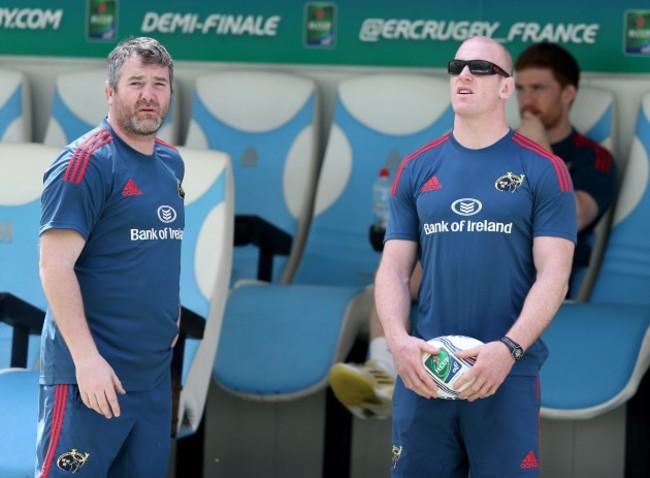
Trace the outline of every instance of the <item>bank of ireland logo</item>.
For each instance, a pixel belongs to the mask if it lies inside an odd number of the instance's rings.
[[[331,47],[335,45],[336,27],[336,11],[334,3],[314,2],[305,4],[305,45],[311,47]]]
[[[473,198],[461,198],[453,202],[451,206],[452,211],[457,214],[463,216],[471,216],[476,214],[481,211],[482,207],[482,203],[478,200]]]
[[[163,205],[158,208],[157,213],[158,217],[160,221],[166,224],[174,222],[177,218],[177,214],[174,208],[167,205]]]
[[[650,55],[650,10],[627,10],[625,13],[625,29],[624,50],[625,54],[634,55]]]

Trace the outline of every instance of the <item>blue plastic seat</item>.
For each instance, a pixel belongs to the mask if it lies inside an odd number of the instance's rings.
[[[542,400],[542,413],[544,417],[572,419],[590,418],[616,408],[633,396],[650,362],[650,216],[649,172],[650,168],[650,92],[643,97],[632,145],[614,211],[613,221],[603,258],[591,295],[586,303],[564,303],[543,337],[550,350],[550,355],[541,372]]]
[[[46,307],[46,300],[40,284],[38,264],[38,235],[40,220],[40,201],[43,173],[59,154],[59,149],[33,143],[0,143],[0,154],[3,172],[0,176],[0,265],[0,293],[9,294],[43,311]],[[32,368],[36,367],[39,350],[39,337],[33,335],[29,340],[26,362],[20,363],[11,363],[13,328],[0,320],[0,369],[12,366]],[[2,310],[7,302],[3,301]]]
[[[46,304],[39,277],[38,235],[40,220],[40,199],[43,173],[59,153],[59,149],[33,143],[0,143],[0,156],[2,160],[2,173],[0,177],[0,269],[0,423],[12,434],[6,433],[0,439],[0,475],[1,477],[34,476],[38,400],[38,363],[40,332]],[[13,339],[23,338],[12,347]],[[17,354],[16,346],[23,349]],[[8,323],[17,323],[15,328]]]
[[[31,141],[31,104],[29,87],[25,76],[20,72],[3,69],[0,70],[0,142],[27,142]]]
[[[405,156],[449,130],[453,124],[448,80],[416,75],[369,75],[342,81],[338,87],[333,121],[317,186],[313,220],[303,255],[292,284],[246,285],[234,288],[228,300],[220,345],[213,375],[221,386],[230,392],[248,398],[264,400],[286,400],[309,394],[326,387],[328,371],[332,364],[345,358],[361,328],[366,325],[372,301],[367,288],[373,281],[380,254],[373,249],[369,241],[369,228],[373,220],[371,189],[380,168],[386,166],[393,172]]]
[[[235,181],[235,204],[237,219],[232,277],[231,282],[248,279],[287,283],[292,277],[309,223],[319,162],[318,149],[319,128],[318,121],[319,114],[317,89],[313,80],[289,74],[259,71],[229,71],[201,76],[197,79],[192,104],[191,121],[185,144],[194,148],[208,148],[223,151],[231,156]]]
[[[187,315],[196,315],[205,324],[200,338],[192,338],[189,332],[184,344],[182,387],[178,409],[178,436],[182,437],[195,432],[200,424],[211,379],[211,372],[219,340],[223,315],[228,294],[232,260],[234,225],[234,191],[232,170],[229,156],[222,152],[179,147],[186,169],[184,182],[186,223],[182,243],[181,283],[181,303]]]

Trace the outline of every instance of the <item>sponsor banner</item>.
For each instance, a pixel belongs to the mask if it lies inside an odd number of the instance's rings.
[[[527,5],[526,9],[514,8],[512,2],[504,0],[471,0],[461,3],[436,2],[435,8],[420,0],[298,1],[269,2],[265,0],[223,0],[208,2],[201,0],[138,0],[4,0],[0,7],[0,55],[26,55],[76,57],[105,57],[119,40],[128,36],[152,36],[162,41],[177,60],[329,65],[345,65],[443,68],[464,39],[476,35],[484,35],[500,40],[515,56],[524,48],[533,42],[548,41],[564,44],[577,57],[584,71],[621,72],[650,72],[650,7],[645,10],[630,0],[615,2],[607,0],[553,0]]]

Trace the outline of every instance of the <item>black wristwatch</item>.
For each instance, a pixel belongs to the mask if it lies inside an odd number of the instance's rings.
[[[507,346],[510,352],[515,360],[516,361],[520,360],[524,355],[524,351],[522,347],[517,343],[508,337],[504,335],[499,341]]]

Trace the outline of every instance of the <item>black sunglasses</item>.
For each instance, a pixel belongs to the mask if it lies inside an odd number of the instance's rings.
[[[467,64],[469,67],[470,72],[474,75],[490,75],[499,74],[505,77],[510,77],[510,74],[494,63],[484,60],[461,60],[455,59],[448,62],[448,73],[452,75],[459,75]]]

